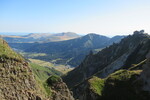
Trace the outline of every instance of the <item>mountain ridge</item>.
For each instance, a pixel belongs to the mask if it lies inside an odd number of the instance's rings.
[[[64,32],[62,33],[54,33],[56,34],[48,33],[30,33],[26,35],[21,36],[7,35],[2,35],[3,39],[4,39],[9,43],[21,43],[19,42],[23,43],[26,42],[26,43],[41,42],[47,42],[60,41],[72,39],[80,37],[81,36],[77,34],[72,32]]]
[[[113,72],[121,68],[127,68],[131,66],[131,63],[131,62],[136,64],[137,63],[144,60],[145,58],[146,53],[149,51],[150,47],[150,40],[149,35],[144,33],[138,32],[139,34],[136,33],[136,30],[133,35],[130,35],[122,39],[119,43],[115,43],[107,47],[100,51],[96,54],[92,54],[92,53],[87,56],[79,66],[70,72],[63,78],[64,80],[70,88],[75,85],[83,81],[98,72],[100,72],[96,75],[99,77],[104,78],[106,77]],[[137,59],[130,60],[128,59],[132,56],[129,55],[135,56],[136,58]],[[130,64],[128,66],[124,66],[127,64],[127,60]],[[74,79],[70,78],[73,77],[74,77]],[[68,80],[70,81],[67,81]]]
[[[55,42],[41,43],[9,43],[9,45],[13,48],[23,50],[25,52],[34,52],[41,53],[45,53],[48,55],[45,57],[39,57],[35,59],[48,59],[46,60],[51,61],[57,59],[56,62],[55,63],[67,64],[75,67],[79,65],[80,63],[88,53],[92,50],[97,49],[101,49],[113,43],[113,42],[117,42],[121,40],[124,36],[118,36],[121,38],[114,39],[112,42],[111,38],[105,37],[107,36],[103,36],[96,34],[90,34],[74,39],[68,40]],[[58,60],[58,58],[59,58],[61,59]]]

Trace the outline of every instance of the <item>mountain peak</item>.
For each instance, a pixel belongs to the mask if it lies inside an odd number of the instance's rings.
[[[95,37],[93,38],[98,37],[104,37],[108,38],[108,37],[94,33],[90,33],[84,36],[87,37]]]
[[[133,35],[146,35],[148,34],[143,31],[145,30],[141,30],[139,31],[135,31],[134,30]]]
[[[91,36],[103,36],[95,33],[94,33],[90,33],[86,35]]]
[[[144,30],[139,30],[141,31],[134,31],[133,33],[133,37],[138,37],[140,39],[146,38],[150,38],[150,35],[147,34],[149,33],[145,33]]]
[[[64,33],[53,34],[56,36],[64,36],[75,37],[79,37],[79,35],[73,32],[62,32]]]

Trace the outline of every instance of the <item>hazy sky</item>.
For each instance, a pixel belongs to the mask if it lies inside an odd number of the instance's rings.
[[[150,0],[0,0],[0,32],[50,32],[54,33],[61,32],[69,32],[67,31],[86,34],[87,33],[95,33],[112,36],[113,35],[127,34],[131,33],[135,30],[137,30],[144,29],[145,31],[150,33]]]

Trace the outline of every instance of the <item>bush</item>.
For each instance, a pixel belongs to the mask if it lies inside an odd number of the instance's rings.
[[[51,75],[47,80],[48,81],[46,81],[49,86],[53,85],[54,84],[62,81],[62,80],[59,76],[55,75]]]

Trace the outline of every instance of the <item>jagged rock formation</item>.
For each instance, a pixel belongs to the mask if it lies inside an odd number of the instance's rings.
[[[79,66],[72,71],[67,74],[67,75],[63,77],[64,80],[70,88],[92,76],[95,75],[99,77],[104,78],[115,71],[124,68],[122,69],[127,69],[132,66],[134,66],[131,64],[136,64],[146,59],[145,57],[148,52],[150,49],[150,36],[142,31],[135,31],[133,35],[130,35],[122,39],[119,43],[115,43],[112,45],[108,47],[107,47],[96,54],[89,54]]]
[[[44,87],[37,82],[28,63],[18,54],[13,51],[4,40],[0,39],[0,100],[74,100],[70,93],[70,92],[65,84],[61,80],[59,83],[53,84],[53,88],[52,89],[55,94],[53,95],[47,95],[45,92],[46,88],[43,90]],[[59,97],[57,99],[53,98],[55,97]],[[43,88],[41,88],[42,86]]]

